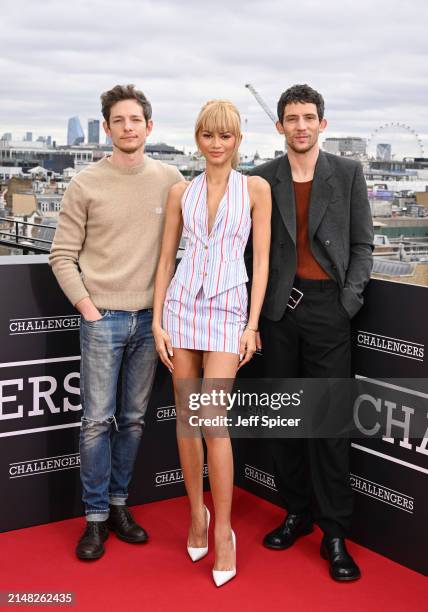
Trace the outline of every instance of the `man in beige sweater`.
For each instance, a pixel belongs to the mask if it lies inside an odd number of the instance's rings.
[[[152,130],[151,105],[142,92],[131,85],[117,86],[101,95],[104,129],[112,140],[114,153],[77,174],[65,194],[49,261],[62,290],[81,314],[80,340],[81,346],[81,397],[83,412],[80,439],[81,477],[87,525],[75,552],[80,559],[97,559],[103,555],[109,527],[123,540],[134,543],[147,541],[148,537],[144,529],[135,522],[126,504],[129,483],[141,437],[145,414],[154,378],[157,356],[151,331],[153,283],[160,246],[168,189],[183,178],[177,169],[147,157],[144,153],[145,140]]]

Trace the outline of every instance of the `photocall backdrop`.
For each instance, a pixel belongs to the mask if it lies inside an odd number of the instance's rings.
[[[4,501],[0,511],[0,532],[77,516],[83,513],[80,492],[78,442],[81,413],[79,390],[79,317],[60,290],[45,259],[24,257],[17,264],[1,263],[0,270],[2,297],[0,312],[0,484]],[[402,435],[400,439],[359,439],[353,442],[351,484],[355,492],[356,507],[351,538],[415,570],[428,574],[426,521],[428,501],[428,451],[423,441],[408,439],[411,414],[401,403],[391,410],[391,418],[397,421],[393,435]],[[375,424],[377,410],[388,410],[388,402],[382,399],[385,388],[377,379],[394,378],[414,378],[415,385],[400,388],[400,403],[405,392],[410,407],[415,393],[428,397],[427,390],[420,379],[427,378],[428,370],[424,353],[428,331],[424,319],[428,306],[428,289],[421,287],[372,280],[366,293],[366,305],[353,322],[354,375],[373,378],[373,410]],[[159,366],[146,420],[146,425],[131,487],[129,503],[133,505],[183,495],[185,491],[175,441],[175,410],[169,372]],[[236,484],[279,505],[281,501],[277,493],[269,440],[234,439]],[[255,356],[246,375],[261,376],[263,372],[263,357]],[[204,470],[205,488],[209,487],[206,464]]]

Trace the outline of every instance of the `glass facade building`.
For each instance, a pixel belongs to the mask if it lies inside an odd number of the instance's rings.
[[[100,130],[100,121],[97,119],[89,119],[88,122],[88,143],[91,144],[99,144]]]
[[[84,143],[84,135],[82,127],[79,119],[76,115],[68,120],[67,139],[67,145],[71,146],[72,145],[76,145]]]

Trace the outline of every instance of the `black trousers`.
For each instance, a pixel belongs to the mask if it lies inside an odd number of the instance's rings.
[[[287,309],[283,318],[276,323],[261,316],[260,325],[266,378],[349,378],[351,369],[351,338],[349,317],[339,301],[339,289],[334,280],[323,281],[296,279],[295,286],[305,294],[295,310]],[[289,513],[312,513],[314,520],[327,535],[344,537],[349,528],[353,509],[353,498],[349,480],[349,462],[350,440],[342,438],[331,439],[327,438],[307,439],[274,439],[271,446],[273,455],[277,488]]]

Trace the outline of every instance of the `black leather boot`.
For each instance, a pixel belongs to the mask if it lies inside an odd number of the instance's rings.
[[[337,581],[353,581],[358,579],[362,576],[359,568],[347,550],[344,538],[338,537],[324,536],[321,544],[320,553],[322,558],[329,561],[329,569],[331,577]]]
[[[100,522],[87,522],[86,528],[77,545],[76,550],[76,554],[79,559],[86,560],[92,560],[99,559],[104,553],[104,547],[103,543],[107,540],[109,534],[108,531],[106,521]]]
[[[311,518],[308,514],[288,514],[286,518],[281,525],[266,535],[263,541],[264,546],[277,550],[283,550],[288,548],[293,545],[298,538],[304,535],[310,534],[313,530],[313,526]]]
[[[143,543],[148,541],[148,533],[139,525],[135,521],[128,507],[124,505],[110,505],[110,514],[107,522],[110,530],[114,531],[119,538],[129,543]]]

